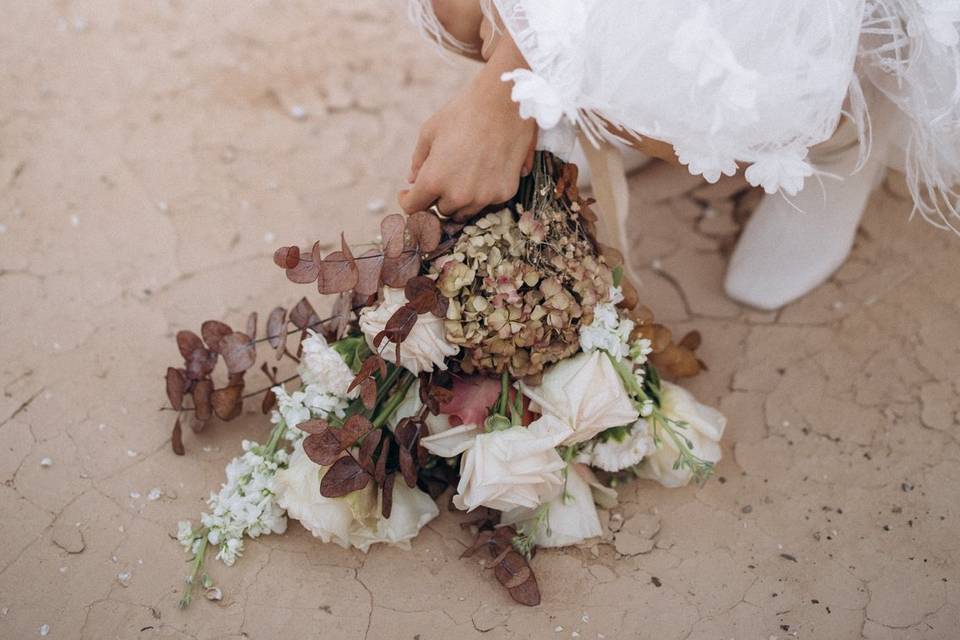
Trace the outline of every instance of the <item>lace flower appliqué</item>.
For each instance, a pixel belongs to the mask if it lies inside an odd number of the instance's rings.
[[[762,157],[753,163],[745,172],[745,176],[749,184],[753,186],[762,186],[766,194],[773,194],[779,190],[791,196],[795,195],[802,189],[805,179],[814,173],[813,167],[802,157],[787,153],[771,154]]]

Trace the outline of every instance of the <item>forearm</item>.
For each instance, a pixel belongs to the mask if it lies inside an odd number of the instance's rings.
[[[447,32],[458,41],[471,46],[478,52],[481,46],[480,33],[480,28],[483,17],[479,0],[432,0],[432,4],[436,17]]]

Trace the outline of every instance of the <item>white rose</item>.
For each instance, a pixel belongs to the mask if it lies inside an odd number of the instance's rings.
[[[693,454],[706,461],[715,463],[721,459],[721,450],[719,443],[726,425],[726,417],[714,408],[699,403],[689,391],[668,382],[662,382],[661,409],[664,415],[678,422],[685,422],[687,427],[677,432],[691,442]],[[673,466],[679,455],[679,450],[673,440],[666,433],[659,434],[660,445],[645,458],[645,463],[636,469],[639,477],[655,480],[668,487],[678,487],[687,485],[692,477],[691,470],[684,468],[674,470]]]
[[[333,542],[343,547],[350,547],[350,533],[355,521],[355,508],[360,512],[367,512],[373,508],[362,503],[376,503],[372,487],[353,493],[351,501],[344,498],[326,498],[320,494],[320,483],[327,469],[316,464],[307,457],[300,442],[296,447],[287,468],[279,471],[276,476],[277,503],[314,535],[324,542]]]
[[[581,353],[553,365],[544,373],[540,386],[522,386],[522,392],[532,400],[531,409],[546,415],[555,416],[568,426],[572,433],[563,441],[563,445],[571,445],[589,440],[605,429],[634,423],[639,416],[607,354],[595,351],[591,353]]]
[[[641,419],[633,424],[629,432],[620,441],[612,437],[602,442],[597,440],[588,451],[589,464],[600,469],[610,472],[617,472],[640,463],[647,455],[655,449],[654,443],[646,420]]]
[[[561,470],[566,466],[554,448],[569,433],[564,424],[551,416],[544,416],[525,427],[517,426],[488,433],[478,433],[467,443],[461,462],[461,475],[457,494],[453,500],[456,507],[463,510],[470,510],[483,506],[502,511],[517,507],[534,508],[557,494],[562,488]],[[462,427],[457,427],[440,435],[447,435]]]
[[[603,534],[590,484],[580,473],[592,474],[586,466],[581,464],[572,464],[567,469],[565,491],[548,502],[548,510],[545,524],[535,529],[534,541],[538,547],[561,547],[579,544],[590,538]],[[505,524],[518,524],[531,528],[535,527],[536,509],[518,508],[504,513],[500,521]]]
[[[418,489],[408,487],[402,482],[395,482],[391,515],[389,519],[384,519],[381,514],[379,500],[373,484],[340,498],[327,498],[320,494],[320,483],[328,468],[316,464],[307,457],[301,444],[297,444],[287,469],[280,470],[276,476],[277,504],[323,542],[333,542],[345,548],[352,546],[366,552],[372,543],[381,542],[409,549],[409,540],[416,536],[422,527],[440,513],[437,506],[429,496]]]
[[[354,374],[338,352],[329,345],[323,335],[310,330],[310,336],[301,342],[303,350],[298,372],[304,386],[312,386],[318,391],[322,391],[333,395],[354,398],[358,395],[358,388],[348,394],[347,390],[354,378]]]
[[[382,352],[384,358],[414,373],[433,370],[434,366],[442,370],[446,369],[445,358],[457,354],[461,348],[447,341],[444,334],[443,319],[431,314],[421,314],[407,337],[400,346],[400,363],[396,363],[396,346],[388,342]],[[377,306],[367,307],[360,312],[359,324],[370,347],[376,350],[373,344],[374,337],[384,329],[391,316],[407,302],[403,290],[384,286],[383,293],[383,301]]]
[[[382,501],[378,500],[375,513],[376,519],[373,525],[356,527],[351,534],[351,544],[365,553],[373,543],[382,543],[406,549],[410,549],[410,540],[417,536],[422,527],[440,514],[436,504],[430,496],[417,488],[409,488],[399,477],[394,484],[390,517],[385,519],[381,514]]]

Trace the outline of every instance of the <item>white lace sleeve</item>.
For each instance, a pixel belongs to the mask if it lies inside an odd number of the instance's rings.
[[[408,16],[410,20],[426,38],[435,42],[441,50],[447,48],[468,55],[474,55],[479,53],[477,48],[458,39],[445,29],[438,18],[434,9],[432,0],[408,0]]]
[[[848,0],[767,0],[763,2],[674,0],[495,0],[500,16],[532,69],[504,74],[514,84],[513,95],[525,116],[536,118],[541,127],[550,128],[562,119],[578,123],[589,137],[611,137],[605,124],[673,144],[680,162],[712,182],[736,171],[738,161],[750,164],[746,177],[769,191],[796,192],[813,170],[806,160],[807,147],[827,139],[836,128],[853,71],[863,4]]]
[[[605,124],[672,144],[681,163],[711,182],[737,171],[737,163],[746,163],[746,180],[769,191],[795,194],[815,171],[807,159],[808,148],[829,138],[836,129],[848,97],[848,115],[858,122],[864,155],[869,148],[869,120],[856,66],[897,104],[908,123],[906,168],[918,210],[938,225],[960,230],[960,215],[951,186],[960,180],[960,0],[655,0],[494,0],[502,19],[531,68],[505,73],[522,114],[547,129],[564,120],[580,125],[590,138],[611,137]]]

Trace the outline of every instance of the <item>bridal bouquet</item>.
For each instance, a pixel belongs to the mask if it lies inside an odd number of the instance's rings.
[[[185,365],[167,370],[167,395],[178,416],[172,438],[174,451],[183,455],[182,427],[200,431],[214,415],[227,421],[242,413],[246,372],[256,367],[257,346],[267,341],[276,359],[296,361],[297,375],[281,380],[278,366],[264,363],[259,368],[271,381],[261,406],[274,425],[264,444],[243,441],[243,454],[229,463],[220,492],[212,493],[199,523],[180,522],[178,539],[193,557],[182,606],[187,606],[198,584],[212,600],[222,597],[204,568],[208,550],[229,566],[243,553],[245,537],[284,532],[290,516],[323,541],[367,551],[375,543],[404,546],[438,513],[437,499],[474,515],[475,543],[464,555],[486,550],[493,559],[485,564],[517,603],[537,605],[541,596],[530,563],[536,548],[574,545],[602,534],[597,508],[616,504],[614,484],[630,477],[649,478],[671,488],[706,479],[719,457],[725,418],[661,376],[675,378],[696,374],[703,366],[694,353],[700,338],[695,332],[674,343],[668,329],[656,323],[623,276],[622,257],[596,240],[595,215],[576,189],[576,167],[543,152],[512,202],[463,226],[430,213],[392,214],[381,221],[379,241],[357,256],[343,237],[338,251],[281,247],[273,258],[293,282],[317,285],[321,294],[337,294],[331,317],[321,318],[304,297],[289,313],[279,306],[269,314],[264,337],[257,338],[257,316],[252,314],[243,333],[215,320],[204,323],[200,335],[184,330],[176,338]],[[226,383],[214,389],[213,371],[221,358],[227,369]],[[288,335],[299,336],[297,347],[288,348]]]

